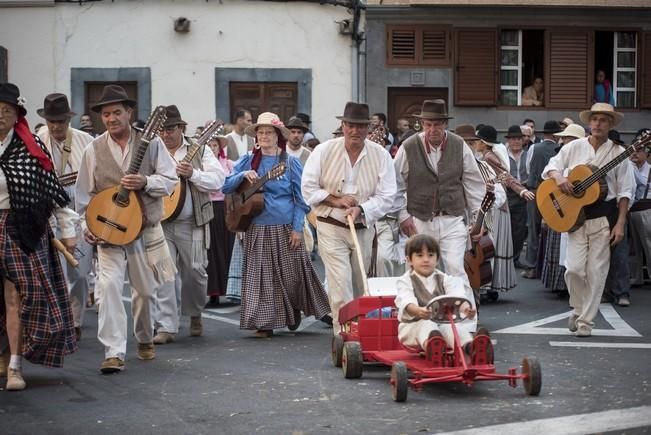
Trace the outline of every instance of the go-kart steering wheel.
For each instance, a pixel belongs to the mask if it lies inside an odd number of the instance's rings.
[[[432,299],[428,305],[432,311],[431,320],[438,323],[448,323],[450,322],[448,314],[452,313],[452,318],[455,322],[464,320],[467,318],[466,309],[466,304],[469,310],[472,308],[472,303],[467,298],[447,295],[442,295]]]

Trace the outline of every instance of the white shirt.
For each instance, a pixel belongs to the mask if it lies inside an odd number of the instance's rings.
[[[563,146],[557,155],[551,158],[549,162],[542,172],[542,179],[548,179],[550,170],[555,170],[562,174],[565,168],[571,170],[578,165],[585,164],[590,164],[601,167],[608,163],[624,151],[621,146],[613,145],[612,141],[608,140],[604,143],[595,151],[589,141],[589,137],[577,139]],[[606,201],[616,198],[618,202],[622,198],[632,199],[634,188],[634,175],[632,165],[625,161],[607,173],[605,177],[608,188],[608,192],[605,199]]]
[[[71,150],[66,167],[63,172],[60,171],[61,167],[64,142],[59,142],[50,136],[49,128],[43,128],[39,130],[38,135],[46,146],[52,157],[54,164],[54,168],[58,175],[67,174],[71,172],[75,172],[79,170],[85,147],[95,139],[90,135],[80,130],[70,128],[70,133],[72,137],[71,144]]]
[[[645,198],[643,198],[646,189],[651,181],[649,178],[649,171],[651,166],[648,162],[644,162],[644,164],[640,167],[633,164],[634,170],[634,175],[636,182],[636,189],[635,200],[646,199],[651,198],[651,188],[650,188]]]
[[[466,201],[466,207],[473,217],[480,207],[485,193],[485,184],[478,167],[473,151],[464,142],[463,151],[463,178],[462,182]],[[396,174],[397,194],[400,204],[400,214],[399,221],[402,222],[410,217],[407,208],[407,200],[406,196],[409,167],[404,147],[400,147],[396,155],[394,163]],[[428,156],[430,160],[432,168],[436,171],[441,156],[440,147],[431,147],[431,152]],[[424,133],[419,133],[423,142],[424,142]]]
[[[491,147],[493,152],[497,155],[504,169],[508,172],[510,172],[510,162],[507,149],[505,145],[501,143],[496,143]]]
[[[147,146],[152,147],[157,147],[157,153],[151,153],[152,159],[157,155],[157,159],[151,162],[155,169],[154,174],[146,176],[146,184],[144,191],[152,197],[168,196],[173,192],[178,180],[175,163],[162,141],[159,137],[155,137]],[[75,196],[76,208],[80,216],[84,216],[87,207],[96,190],[94,173],[97,165],[94,146],[87,146],[84,153],[75,188]],[[129,167],[131,158],[131,149],[135,145],[135,130],[131,129],[131,133],[129,141],[123,152],[121,148],[106,131],[108,145],[112,156],[120,168],[126,173]],[[82,218],[82,228],[86,230],[86,221]]]
[[[389,212],[396,190],[396,179],[390,154],[383,149],[383,158],[380,162],[377,187],[374,194],[360,203],[364,211],[367,227]],[[346,139],[338,138],[323,142],[313,150],[304,167],[301,184],[303,198],[308,205],[315,206],[325,200],[331,193],[321,188],[320,181],[322,155],[331,147],[341,144]],[[360,165],[367,153],[367,146],[375,146],[377,145],[365,139],[365,144],[353,167],[349,158],[345,158],[343,194],[353,194],[360,171]],[[342,222],[346,222],[343,209],[333,209],[331,216]]]
[[[61,238],[73,238],[76,236],[75,227],[79,220],[79,217],[75,211],[67,207],[58,207],[57,205],[53,212],[60,229],[61,229]],[[8,189],[6,179],[4,172],[0,170],[0,209],[6,210],[11,208],[10,203]],[[6,150],[13,139],[14,131],[12,128],[0,145],[0,156],[3,155]]]
[[[239,157],[246,155],[248,151],[248,135],[245,133],[241,135],[234,131],[233,131],[226,136],[232,137],[236,145]]]
[[[225,177],[223,169],[221,165],[210,149],[204,147],[204,151],[202,157],[202,164],[203,170],[193,169],[192,176],[188,179],[198,191],[209,193],[218,193],[223,186]],[[192,219],[193,215],[192,196],[189,191],[185,196],[185,201],[183,207],[176,220]],[[176,150],[173,157],[176,162],[180,162],[186,157],[190,144],[183,137],[183,145]]]

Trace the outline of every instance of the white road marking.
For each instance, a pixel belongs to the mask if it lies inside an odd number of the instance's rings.
[[[553,323],[563,319],[567,319],[571,313],[570,312],[558,314],[530,322],[490,332],[492,333],[505,334],[522,334],[545,335],[574,335],[567,328],[547,327],[540,326]],[[599,310],[604,318],[614,329],[592,329],[592,336],[622,337],[641,337],[643,336],[634,329],[620,317],[616,310],[609,304],[600,304]]]
[[[519,435],[525,433],[548,433],[556,435],[579,435],[591,433],[603,433],[647,426],[651,425],[651,406],[641,406],[639,407],[573,415],[562,417],[551,418],[480,427],[445,433],[445,435]]]
[[[613,348],[636,349],[651,349],[651,343],[620,343],[598,342],[572,342],[554,341],[550,341],[549,344],[555,347],[571,347],[594,348]]]

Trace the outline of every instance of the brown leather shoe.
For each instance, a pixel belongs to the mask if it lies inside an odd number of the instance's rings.
[[[155,357],[155,349],[153,343],[138,343],[137,352],[138,358],[141,360],[153,360]]]
[[[16,369],[9,368],[8,371],[6,389],[8,391],[20,391],[26,389],[26,384],[23,378],[20,370]]]
[[[119,358],[115,357],[110,357],[112,358],[107,358],[103,361],[101,365],[100,370],[103,374],[109,374],[118,372],[124,370],[124,361]]]
[[[1,354],[0,355],[0,377],[6,377],[8,372],[8,368],[10,360],[10,354],[9,349],[7,349]]]
[[[200,316],[193,316],[191,317],[190,328],[190,335],[194,337],[197,337],[202,335],[202,320]]]
[[[173,342],[175,338],[173,334],[166,332],[160,332],[155,335],[153,339],[153,343],[157,345],[161,345]]]

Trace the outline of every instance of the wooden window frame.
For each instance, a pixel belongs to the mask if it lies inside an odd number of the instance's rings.
[[[416,66],[439,67],[450,67],[452,59],[452,27],[449,25],[441,25],[435,23],[431,24],[387,24],[385,29],[386,41],[386,65],[392,67],[412,67]],[[392,37],[394,31],[415,31],[415,42],[414,59],[393,59],[392,54],[393,47],[392,44],[393,39]],[[424,32],[429,30],[441,31],[444,33],[445,45],[445,53],[443,59],[437,59],[427,60],[423,59]]]

